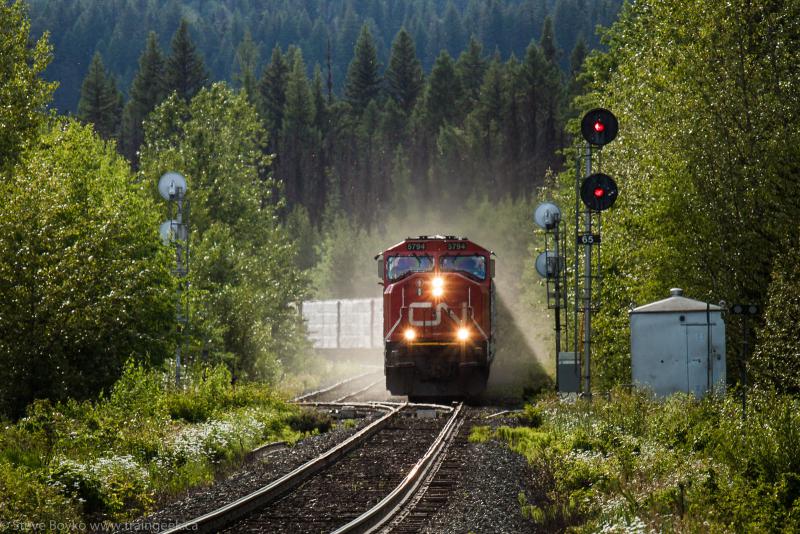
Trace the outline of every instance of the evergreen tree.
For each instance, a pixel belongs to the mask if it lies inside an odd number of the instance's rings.
[[[290,56],[292,67],[287,76],[285,113],[280,138],[281,153],[278,176],[286,183],[286,194],[290,202],[309,205],[308,198],[314,187],[312,170],[318,153],[315,149],[317,144],[317,134],[313,129],[314,113],[314,104],[311,90],[306,74],[306,68],[299,49],[292,49]]]
[[[482,45],[474,36],[471,37],[466,50],[462,52],[457,61],[456,66],[457,73],[470,106],[479,100],[480,90],[486,70],[486,61],[482,54]]]
[[[568,102],[571,108],[575,97],[585,92],[585,83],[581,80],[580,76],[583,69],[583,65],[587,54],[587,48],[582,35],[580,35],[570,56],[570,75],[568,91]]]
[[[258,47],[254,41],[249,30],[247,30],[241,42],[237,48],[235,57],[236,67],[234,78],[238,85],[248,96],[248,100],[253,104],[257,99],[257,77],[256,73],[260,59]]]
[[[587,47],[583,35],[580,35],[577,40],[570,57],[570,74],[573,79],[577,77],[581,70],[587,54]]]
[[[558,49],[556,45],[553,28],[552,18],[548,16],[545,18],[539,45],[545,58],[548,63],[555,63],[558,59]]]
[[[144,139],[144,133],[142,124],[146,116],[165,98],[166,94],[164,79],[164,60],[158,44],[157,37],[153,31],[148,36],[146,47],[139,59],[139,69],[133,81],[130,91],[130,98],[125,107],[122,120],[122,129],[120,143],[123,154],[135,165],[138,160],[137,153]]]
[[[489,50],[496,48],[504,51],[508,32],[508,28],[504,20],[502,5],[499,0],[491,0],[484,8],[480,22],[482,30],[482,40]]]
[[[314,71],[314,75],[312,85],[312,96],[314,112],[314,126],[323,134],[328,130],[330,118],[328,110],[328,103],[323,89],[322,72],[320,66],[316,65]]]
[[[453,123],[459,115],[459,102],[462,94],[460,83],[456,75],[454,63],[447,51],[443,50],[439,55],[432,69],[428,86],[426,91],[424,109],[427,126],[430,132],[435,134],[445,122]]]
[[[82,122],[93,124],[96,132],[103,138],[107,140],[117,135],[119,128],[121,112],[120,103],[121,96],[114,80],[106,71],[99,53],[95,53],[86,76],[82,85],[81,96],[78,108],[78,117]]]
[[[389,64],[385,74],[388,92],[401,107],[405,111],[409,113],[413,108],[415,102],[423,87],[423,73],[420,61],[417,57],[414,44],[410,35],[405,28],[401,28],[396,37],[393,44]]]
[[[273,49],[270,63],[264,71],[258,86],[259,96],[259,111],[266,128],[270,135],[270,146],[273,147],[283,123],[284,108],[286,101],[286,87],[289,68],[279,46]]]
[[[208,84],[208,73],[203,61],[189,35],[187,22],[183,19],[178,29],[173,37],[171,45],[171,54],[167,59],[165,71],[166,88],[169,93],[175,91],[180,99],[188,101],[203,87]]]
[[[368,26],[364,23],[354,50],[354,57],[348,69],[345,91],[345,95],[356,113],[360,114],[365,109],[369,102],[379,95],[381,81],[379,75],[379,66],[376,48],[373,38]]]
[[[541,150],[543,158],[549,159],[551,165],[556,162],[555,151],[557,147],[563,143],[563,129],[561,123],[561,112],[565,98],[562,73],[557,63],[560,52],[555,44],[551,17],[546,17],[540,41],[540,47],[545,61],[545,65],[540,74],[540,81],[541,87],[540,94],[542,103],[543,119],[541,132],[542,138]]]
[[[442,43],[445,49],[454,57],[460,53],[463,48],[466,37],[461,17],[453,3],[449,1],[445,10],[442,22],[443,30]]]
[[[540,125],[543,113],[543,89],[543,73],[546,68],[546,62],[541,49],[533,40],[528,47],[519,74],[523,94],[522,98],[523,148],[529,159],[537,158],[539,154],[540,133],[541,129]],[[544,170],[538,167],[534,172]]]

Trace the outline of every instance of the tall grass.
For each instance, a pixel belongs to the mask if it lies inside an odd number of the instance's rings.
[[[729,532],[800,531],[800,400],[768,391],[751,392],[746,420],[742,418],[740,401],[736,397],[696,399],[678,394],[660,403],[643,393],[615,390],[608,399],[597,399],[593,402],[565,402],[551,396],[526,409],[525,417],[537,425],[501,428],[493,435],[527,457],[539,481],[550,481],[544,496],[520,496],[523,513],[547,529],[567,528],[576,532],[662,531],[667,532]],[[541,420],[530,415],[540,413]]]
[[[36,525],[48,517],[60,521],[103,520],[122,521],[147,511],[161,498],[167,498],[193,486],[212,482],[216,474],[242,460],[248,451],[268,440],[297,440],[305,432],[313,432],[330,422],[320,421],[318,425],[281,400],[271,389],[259,384],[232,385],[230,372],[223,366],[193,369],[180,389],[175,387],[170,373],[129,364],[111,392],[95,402],[70,401],[59,404],[38,400],[28,408],[27,416],[14,424],[6,424],[0,431],[0,525]]]

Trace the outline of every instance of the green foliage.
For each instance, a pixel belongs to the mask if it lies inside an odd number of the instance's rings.
[[[244,36],[236,51],[236,72],[233,79],[241,89],[245,91],[252,104],[257,100],[257,73],[260,61],[260,54],[258,46],[253,39],[250,32],[246,31]]]
[[[61,492],[59,487],[50,484],[37,473],[23,467],[15,467],[12,463],[0,462],[0,511],[0,523],[5,531],[29,531],[33,525],[45,525],[39,530],[44,530],[53,522],[67,525],[80,523],[81,519],[79,503],[71,499]]]
[[[203,86],[207,85],[209,76],[202,59],[189,35],[188,23],[183,19],[171,42],[171,53],[166,61],[164,73],[165,88],[167,93],[176,92],[178,98],[188,102]]]
[[[147,141],[142,153],[142,174],[153,184],[165,170],[178,169],[186,176],[191,204],[192,268],[190,274],[193,292],[190,296],[193,315],[191,335],[196,352],[207,351],[212,362],[226,361],[237,377],[274,379],[281,373],[283,364],[291,365],[304,344],[300,318],[290,304],[301,300],[305,290],[305,280],[294,264],[295,249],[276,217],[281,204],[278,186],[267,174],[268,159],[263,154],[265,135],[255,111],[244,94],[235,94],[222,83],[202,90],[189,104],[172,97],[155,111],[147,125]]]
[[[35,140],[44,121],[44,110],[57,84],[43,81],[40,76],[51,60],[51,49],[47,35],[42,36],[33,46],[29,46],[30,32],[30,22],[27,18],[25,4],[21,2],[5,3],[0,8],[0,103],[0,122],[3,126],[0,130],[0,172],[5,173],[20,157],[23,151]]]
[[[401,28],[393,42],[390,60],[384,76],[387,84],[387,90],[389,94],[399,104],[401,109],[408,113],[412,110],[415,102],[423,87],[423,73],[420,61],[417,57],[413,40],[405,28]]]
[[[99,53],[95,53],[81,89],[81,98],[78,105],[78,117],[82,122],[92,124],[99,136],[107,140],[117,135],[119,130],[122,110],[122,96],[117,88],[114,78],[107,73]]]
[[[270,388],[256,384],[233,387],[230,373],[225,366],[191,368],[180,391],[173,386],[172,372],[153,370],[129,361],[109,394],[92,403],[37,401],[28,408],[27,416],[14,425],[6,425],[0,434],[0,520],[7,522],[56,519],[60,521],[102,520],[124,521],[151,510],[157,497],[176,495],[195,485],[212,481],[216,473],[238,464],[250,450],[268,441],[297,439],[302,435],[290,427],[300,421],[312,422],[307,429],[325,430],[324,420],[307,417],[281,401]]]
[[[682,286],[687,294],[703,300],[765,304],[774,259],[796,232],[796,210],[800,197],[794,184],[797,166],[800,106],[796,98],[800,76],[792,50],[799,46],[796,20],[800,14],[800,5],[766,0],[728,4],[680,1],[634,2],[624,9],[620,19],[606,34],[609,52],[592,54],[585,64],[591,93],[578,102],[583,109],[602,104],[617,113],[621,133],[603,156],[603,171],[614,176],[621,190],[619,201],[603,222],[605,280],[625,280],[624,284],[603,284],[602,307],[595,323],[598,333],[595,377],[600,388],[629,381],[627,315],[624,311],[631,302],[642,303],[665,297],[669,287]],[[728,377],[739,377],[742,361],[729,351]],[[738,321],[728,321],[729,333],[738,346],[742,334]],[[768,359],[783,357],[782,351],[763,356]],[[573,177],[564,176],[567,189]]]
[[[742,421],[739,402],[733,398],[696,400],[691,396],[674,396],[659,404],[641,393],[630,394],[614,389],[609,400],[596,399],[590,404],[580,401],[571,404],[548,398],[525,410],[535,410],[544,417],[540,427],[499,428],[495,435],[529,460],[537,479],[545,483],[546,497],[530,504],[524,494],[519,495],[523,513],[546,530],[568,526],[575,532],[617,531],[632,528],[660,531],[732,531],[757,532],[797,528],[800,494],[797,482],[800,471],[800,419],[797,399],[761,391],[752,396],[747,419]]]
[[[800,322],[800,254],[796,245],[790,244],[777,257],[773,265],[772,276],[767,294],[765,320],[763,329],[759,334],[760,343],[751,363],[750,368],[756,381],[780,389],[796,394],[800,392],[800,335],[796,327]]]
[[[48,475],[52,485],[61,489],[63,494],[82,504],[83,513],[91,516],[101,512],[114,521],[123,520],[146,510],[152,503],[149,488],[149,472],[139,465],[131,455],[120,456],[104,457],[85,463],[67,459],[60,459],[50,467]]]
[[[583,9],[576,8],[577,0],[509,0],[488,2],[436,0],[422,2],[415,0],[357,3],[347,0],[313,0],[303,3],[267,0],[256,3],[247,0],[155,0],[147,2],[131,2],[127,0],[62,0],[55,4],[47,0],[29,0],[35,35],[50,30],[59,51],[47,73],[64,84],[56,96],[56,107],[74,111],[78,100],[81,80],[74,71],[76,65],[88,65],[94,52],[101,52],[112,72],[128,87],[136,72],[136,60],[142,51],[148,32],[155,31],[162,46],[166,45],[184,18],[191,23],[193,39],[211,72],[211,79],[235,82],[242,73],[237,62],[238,46],[249,32],[264,58],[278,45],[285,50],[291,45],[300,46],[308,65],[325,65],[330,58],[332,85],[338,93],[343,89],[354,46],[364,23],[370,24],[380,64],[388,64],[392,42],[399,28],[404,27],[413,38],[423,67],[428,72],[442,48],[456,58],[468,45],[471,35],[480,38],[489,53],[497,49],[503,58],[521,57],[531,38],[538,41],[546,14],[553,15],[556,43],[561,50],[571,51],[578,35],[584,34],[591,49],[597,47],[596,25],[606,26],[615,19],[621,0],[594,0]],[[562,60],[565,71],[569,65]]]
[[[527,404],[518,416],[521,424],[531,428],[537,428],[541,426],[543,422],[543,411],[538,407],[531,404]]]
[[[273,144],[277,139],[282,128],[284,111],[286,100],[287,79],[289,70],[286,59],[282,53],[280,47],[275,47],[272,52],[271,60],[264,70],[258,85],[259,96],[257,100],[259,112]]]
[[[131,84],[129,100],[124,109],[120,139],[120,143],[124,155],[133,163],[138,163],[138,151],[144,140],[143,120],[166,97],[166,90],[164,76],[164,60],[155,33],[149,32],[146,47],[139,58],[138,71]]]
[[[352,105],[355,112],[359,114],[364,111],[370,101],[378,96],[380,88],[379,65],[374,41],[368,26],[364,23],[354,50],[354,57],[348,69],[347,79],[345,89],[345,95],[348,101]]]
[[[287,421],[291,429],[304,434],[311,433],[324,433],[331,429],[333,424],[333,420],[329,414],[317,410],[305,409],[290,417]]]
[[[446,123],[454,123],[459,117],[462,111],[457,104],[461,98],[462,90],[460,83],[456,75],[455,66],[451,56],[443,50],[438,57],[431,72],[429,83],[425,92],[423,108],[423,120],[429,132],[434,135],[438,134],[440,127]]]
[[[171,395],[166,399],[168,411],[172,419],[181,419],[191,423],[203,422],[209,420],[216,411],[228,405],[228,395],[232,393],[230,388],[232,375],[225,366],[218,366],[209,370],[203,370],[200,380],[191,387]]]
[[[473,443],[479,443],[487,441],[492,437],[492,432],[490,426],[473,426],[470,432],[469,441]]]
[[[70,121],[54,125],[27,155],[0,190],[0,271],[4,283],[0,285],[0,378],[6,386],[0,392],[0,412],[17,416],[33,398],[65,399],[70,396],[85,398],[94,396],[100,388],[108,387],[119,375],[123,362],[133,353],[156,363],[163,357],[169,335],[171,308],[169,297],[170,281],[168,258],[157,238],[158,217],[152,202],[138,185],[132,184],[126,163],[92,133],[91,129]]]

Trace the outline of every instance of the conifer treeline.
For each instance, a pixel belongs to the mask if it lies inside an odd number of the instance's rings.
[[[107,67],[118,79],[118,86],[128,89],[137,69],[137,59],[144,50],[148,32],[154,31],[162,48],[167,48],[182,19],[190,21],[193,38],[214,80],[234,80],[238,74],[238,46],[249,32],[255,54],[266,60],[276,45],[285,50],[292,44],[302,49],[307,66],[325,65],[330,56],[333,85],[337,91],[342,89],[360,27],[367,22],[375,40],[379,62],[387,64],[392,41],[401,27],[405,27],[412,36],[425,71],[429,72],[440,51],[445,48],[454,58],[465,49],[472,35],[481,40],[488,55],[498,50],[504,60],[513,53],[522,58],[531,39],[539,39],[545,16],[553,16],[555,44],[568,53],[582,35],[591,49],[598,45],[594,30],[597,25],[608,26],[616,17],[621,0],[307,0],[300,2],[280,0],[152,0],[28,0],[34,36],[48,30],[56,54],[45,75],[61,84],[53,97],[55,106],[62,111],[75,111],[78,101],[81,81],[94,53],[99,51]],[[559,63],[564,71],[568,66],[568,56],[562,56]]]
[[[277,46],[259,78],[255,61],[242,62],[238,76],[243,89],[257,110],[269,135],[267,150],[276,155],[272,168],[275,177],[283,182],[290,206],[302,206],[315,224],[320,222],[326,206],[333,204],[353,215],[360,224],[371,224],[382,209],[404,203],[451,202],[456,205],[474,193],[496,198],[530,192],[548,168],[558,168],[557,149],[563,145],[563,127],[569,90],[576,87],[575,77],[585,54],[585,44],[580,40],[574,51],[571,79],[561,74],[551,19],[546,17],[540,42],[531,41],[523,57],[501,61],[498,52],[489,57],[475,37],[456,59],[443,49],[426,78],[412,35],[402,27],[395,38],[385,70],[378,59],[377,46],[367,23],[362,26],[347,73],[342,99],[332,92],[328,73],[317,67],[311,80],[300,48],[292,46],[284,52]],[[98,57],[84,84],[79,117],[96,125],[97,131],[105,136],[106,124],[122,124],[119,136],[121,150],[135,164],[143,137],[142,120],[171,92],[187,101],[208,81],[206,70],[183,22],[173,38],[170,55],[165,59],[153,34],[149,36],[122,118],[102,116],[118,112],[120,106],[95,109],[92,95],[103,88],[114,91]],[[247,56],[249,44],[245,38],[240,56]]]

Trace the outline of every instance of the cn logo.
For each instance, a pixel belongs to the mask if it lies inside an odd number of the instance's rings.
[[[434,307],[432,302],[416,302],[409,305],[409,323],[413,326],[421,327],[430,326],[437,326],[441,324],[442,316],[442,312],[446,313],[455,320],[454,314],[444,302],[439,303],[434,309],[434,315],[433,319],[427,320],[416,320],[414,311],[420,309],[429,310]],[[464,316],[462,320],[466,320],[466,303],[463,304]]]

